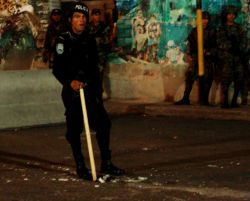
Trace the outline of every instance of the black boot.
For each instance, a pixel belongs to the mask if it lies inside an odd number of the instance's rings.
[[[222,108],[228,109],[229,108],[228,97],[228,88],[227,88],[223,90],[223,93],[222,96],[223,94],[221,107]]]
[[[76,172],[79,178],[86,180],[91,180],[92,178],[92,177],[89,171],[86,167],[84,162],[80,160],[77,160],[76,163]]]
[[[200,105],[207,106],[209,106],[209,100],[208,102],[209,96],[209,89],[206,87],[204,87],[204,91],[202,92],[200,92]]]
[[[190,105],[190,100],[187,98],[182,98],[182,99],[174,103],[176,105]]]
[[[102,161],[101,166],[101,173],[104,174],[108,174],[116,176],[120,176],[125,174],[125,171],[124,170],[119,168],[112,164],[113,163],[109,160],[105,160],[107,161]]]
[[[239,106],[237,103],[238,93],[239,95],[239,90],[238,89],[234,89],[234,92],[233,97],[231,103],[231,107],[234,108],[238,108]]]
[[[236,101],[232,101],[231,106],[231,108],[239,108],[240,107],[238,103]]]
[[[84,158],[82,154],[81,148],[81,144],[79,143],[72,143],[71,146],[73,155],[76,165],[76,172],[79,178],[87,180],[91,180],[91,175],[85,165]]]

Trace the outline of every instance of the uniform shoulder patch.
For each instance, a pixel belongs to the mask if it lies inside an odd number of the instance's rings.
[[[56,51],[58,55],[59,53],[59,55],[64,53],[64,44],[62,43],[58,43],[56,46]]]

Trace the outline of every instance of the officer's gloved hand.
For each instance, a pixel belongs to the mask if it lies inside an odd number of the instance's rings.
[[[71,88],[75,91],[79,91],[81,87],[82,88],[83,88],[87,85],[82,82],[77,80],[72,80],[70,84]]]

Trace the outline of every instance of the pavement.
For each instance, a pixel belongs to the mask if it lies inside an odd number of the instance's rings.
[[[115,115],[138,114],[143,114],[155,116],[176,116],[189,117],[207,119],[213,119],[236,120],[241,120],[250,121],[250,105],[242,106],[236,108],[222,109],[219,105],[203,106],[197,104],[185,105],[175,105],[171,102],[147,103],[143,103],[143,101],[137,100],[109,100],[104,102],[107,110],[111,115]]]
[[[0,201],[81,201],[85,200],[100,201],[156,201],[245,201],[250,200],[250,128],[249,124],[250,118],[250,107],[246,106],[234,109],[222,109],[218,106],[211,106],[207,107],[198,105],[178,106],[166,102],[162,103],[145,103],[135,100],[105,100],[105,105],[112,118],[112,129],[111,142],[113,162],[126,170],[126,175],[113,178],[105,183],[86,181],[81,180],[76,177],[74,163],[69,147],[64,137],[65,129],[65,124],[48,125],[26,128],[14,128],[0,131]],[[97,172],[100,164],[99,153],[95,139],[93,143]],[[88,160],[88,154],[84,145],[86,140],[83,134],[83,148],[84,154]]]

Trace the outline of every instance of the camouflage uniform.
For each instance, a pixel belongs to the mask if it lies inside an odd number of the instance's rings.
[[[55,39],[62,33],[66,30],[66,25],[63,24],[61,20],[57,21],[53,21],[52,16],[53,15],[58,15],[62,16],[62,11],[59,9],[53,9],[50,16],[50,22],[47,29],[45,36],[44,48],[43,55],[43,60],[46,64],[48,60],[49,62],[49,68],[52,68],[53,60],[53,52],[55,48]]]
[[[210,89],[212,84],[214,72],[215,70],[215,63],[213,62],[216,49],[215,46],[216,46],[214,40],[211,40],[211,38],[214,39],[216,34],[215,33],[215,29],[212,28],[208,26],[204,29],[203,30],[203,39],[204,61],[204,76],[198,81],[200,81],[199,98],[200,104],[204,105],[208,105],[208,98]],[[186,79],[185,80],[185,89],[183,98],[175,103],[177,105],[187,104],[188,105],[190,104],[189,97],[194,83],[198,78],[198,59],[197,36],[197,28],[193,28],[191,32],[188,37],[188,52],[187,54],[192,58],[192,62],[189,66],[185,75]],[[209,17],[207,12],[203,12],[203,17]]]
[[[250,51],[248,47],[248,53],[247,53],[243,64],[244,66],[244,76],[243,80],[244,78],[243,88],[241,92],[241,104],[243,105],[247,105],[248,103],[248,92],[250,89]]]
[[[96,41],[98,54],[99,60],[98,64],[99,70],[102,76],[101,77],[103,76],[103,72],[105,68],[107,60],[107,56],[109,52],[110,47],[109,44],[109,27],[105,25],[105,23],[100,21],[98,25],[96,25],[92,22],[90,22],[89,25],[88,30],[89,28],[89,33],[94,37]]]
[[[89,27],[88,27],[90,35],[91,35],[95,38],[97,46],[98,56],[98,66],[100,74],[101,81],[103,85],[103,97],[105,100],[109,96],[107,92],[108,90],[103,80],[104,78],[104,72],[106,68],[107,64],[107,56],[110,50],[110,39],[109,41],[110,35],[110,27],[103,22],[101,21],[95,21],[94,19],[89,23]],[[91,15],[94,17],[94,15],[101,15],[101,13],[100,9],[93,8]]]
[[[228,92],[230,84],[234,81],[234,92],[233,97],[231,103],[231,107],[237,107],[237,98],[239,94],[243,87],[244,81],[244,67],[243,62],[245,59],[247,47],[247,36],[242,26],[234,22],[233,25],[227,25],[225,21],[226,16],[232,12],[236,16],[236,11],[234,7],[228,6],[222,14],[222,20],[224,20],[220,28],[218,29],[216,38],[217,40],[219,63],[221,70],[221,77],[222,97],[222,101],[221,108],[229,108],[228,97]]]

